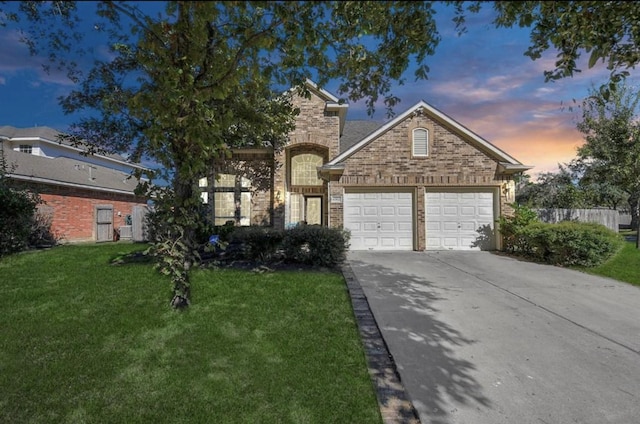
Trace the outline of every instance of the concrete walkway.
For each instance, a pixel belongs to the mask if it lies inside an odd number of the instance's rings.
[[[372,313],[368,333],[373,337],[377,328],[385,342],[365,341],[365,346],[382,358],[388,348],[386,365],[371,370],[386,370],[387,379],[377,378],[383,414],[386,423],[421,422],[425,424],[465,423],[470,424],[570,424],[640,423],[640,288],[560,268],[530,263],[488,252],[443,252],[349,252],[345,275],[353,288],[361,287],[361,297]]]

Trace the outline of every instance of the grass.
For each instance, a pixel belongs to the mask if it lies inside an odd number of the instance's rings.
[[[640,250],[636,248],[635,241],[629,241],[624,244],[622,249],[612,258],[600,266],[589,268],[579,267],[581,271],[591,274],[607,277],[634,285],[640,286]]]
[[[335,272],[277,272],[260,274],[237,270],[197,270],[193,275],[193,306],[181,313],[169,308],[170,284],[146,263],[112,265],[111,261],[145,246],[121,243],[62,247],[14,255],[0,260],[0,365],[0,422],[28,423],[381,423],[380,413],[343,278]]]

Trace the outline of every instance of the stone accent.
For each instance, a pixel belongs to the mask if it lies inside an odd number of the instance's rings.
[[[394,361],[389,351],[371,311],[363,290],[353,272],[348,264],[344,264],[341,270],[346,282],[367,360],[369,373],[374,385],[382,418],[385,424],[420,424],[419,417],[402,383]]]

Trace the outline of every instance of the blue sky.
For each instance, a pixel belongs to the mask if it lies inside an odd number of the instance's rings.
[[[584,98],[592,86],[605,82],[609,72],[602,66],[587,69],[571,78],[545,84],[543,71],[553,69],[554,53],[550,52],[541,59],[534,61],[524,55],[528,45],[528,29],[497,29],[491,26],[489,9],[483,14],[469,18],[467,34],[458,37],[449,15],[438,14],[438,28],[443,38],[434,55],[428,58],[427,63],[430,68],[429,80],[414,82],[409,70],[406,85],[394,87],[393,93],[402,99],[395,110],[398,114],[422,100],[443,112],[525,164],[535,167],[528,173],[535,177],[539,172],[556,171],[558,163],[565,163],[574,158],[576,148],[582,144],[583,137],[575,128],[580,114],[567,108]],[[10,125],[16,127],[47,126],[63,131],[74,120],[74,116],[65,116],[58,104],[57,98],[69,92],[73,86],[63,75],[47,74],[41,70],[41,58],[31,57],[14,30],[0,28],[0,125]],[[348,119],[372,119],[383,122],[386,118],[384,108],[379,107],[373,117],[367,117],[364,102],[350,103]],[[335,94],[338,82],[324,88]],[[102,46],[95,46],[95,55],[100,55]]]

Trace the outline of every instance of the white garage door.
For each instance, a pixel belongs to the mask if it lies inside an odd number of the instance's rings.
[[[493,250],[495,245],[494,228],[493,191],[484,192],[426,192],[426,250]]]
[[[413,236],[412,193],[346,193],[344,197],[344,228],[351,231],[350,250],[413,250]]]

